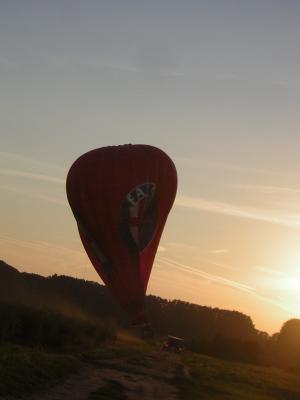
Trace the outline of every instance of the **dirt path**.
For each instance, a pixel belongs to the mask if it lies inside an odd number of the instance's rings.
[[[142,359],[134,358],[126,358],[122,359],[105,361],[101,360],[94,366],[87,367],[79,373],[70,377],[62,383],[52,386],[42,392],[18,398],[24,400],[76,400],[99,399],[128,400],[151,400],[155,399],[174,400],[178,399],[177,391],[174,385],[175,371],[180,365],[180,360],[178,355],[156,352]]]

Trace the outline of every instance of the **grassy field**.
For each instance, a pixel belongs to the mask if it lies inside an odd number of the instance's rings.
[[[4,344],[0,345],[0,400],[3,396],[12,395],[18,396],[20,394],[35,392],[50,384],[54,385],[64,380],[72,374],[80,372],[84,368],[94,366],[101,369],[102,364],[111,360],[117,360],[125,358],[142,358],[142,355],[149,353],[151,347],[140,340],[123,333],[118,335],[115,341],[107,342],[97,349],[81,352],[79,348],[71,353],[56,353],[47,351],[41,348],[30,347],[8,344]],[[105,388],[104,393],[108,393],[116,389],[117,385],[108,382],[107,388]],[[95,393],[93,398],[97,397],[99,393]]]
[[[145,383],[141,398],[149,398],[144,395],[155,383],[158,390],[171,391],[171,385],[177,392],[176,398],[183,400],[235,400],[300,400],[300,375],[289,373],[278,369],[257,367],[252,365],[229,362],[189,352],[185,352],[179,355],[159,351],[159,343],[146,344],[140,340],[128,334],[120,334],[114,342],[104,344],[100,349],[69,354],[48,352],[41,349],[10,345],[0,345],[0,400],[8,395],[24,394],[37,391],[43,388],[46,384],[52,386],[58,385],[83,370],[96,371],[96,383],[85,398],[91,400],[102,399],[131,399],[132,392]],[[173,372],[168,379],[165,374],[168,369]],[[135,380],[136,384],[130,393],[130,386]],[[159,388],[163,382],[170,386]],[[165,400],[170,398],[166,396],[159,396]]]
[[[196,354],[187,353],[182,355],[182,364],[177,373],[177,381],[180,391],[180,398],[183,400],[196,400],[200,399],[221,400],[229,399],[248,400],[300,400],[300,375],[289,373],[278,369],[258,367],[251,365],[224,361]]]
[[[77,370],[80,365],[80,360],[76,356],[61,354],[50,353],[40,349],[7,344],[0,346],[0,397],[6,395],[17,395],[20,393],[29,392],[37,389],[50,382],[58,381]]]

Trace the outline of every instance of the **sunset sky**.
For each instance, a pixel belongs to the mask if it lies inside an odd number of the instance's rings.
[[[288,318],[300,317],[300,103],[300,2],[295,0],[157,0],[147,1],[11,0],[0,3],[0,258],[21,270],[46,275],[57,273],[101,282],[83,249],[65,193],[65,180],[69,167],[78,156],[92,148],[125,143],[146,143],[162,148],[174,161],[178,172],[179,185],[177,197],[167,223],[151,276],[148,292],[169,299],[177,298],[199,304],[239,311],[250,315],[258,329],[275,333]]]

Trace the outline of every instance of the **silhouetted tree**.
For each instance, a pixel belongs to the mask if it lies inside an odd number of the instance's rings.
[[[277,357],[279,365],[285,368],[288,368],[295,371],[300,371],[300,319],[291,319],[284,323],[277,337]]]

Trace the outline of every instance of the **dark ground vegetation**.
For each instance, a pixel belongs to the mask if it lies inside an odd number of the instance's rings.
[[[88,399],[103,399],[107,398],[134,399],[140,389],[144,397],[154,389],[161,393],[168,393],[169,398],[196,399],[200,392],[203,399],[300,399],[300,321],[295,319],[286,322],[279,333],[272,335],[256,330],[250,317],[238,312],[200,306],[180,301],[170,301],[152,296],[146,298],[146,307],[156,333],[156,338],[150,346],[138,341],[120,340],[119,332],[129,326],[122,311],[102,285],[64,276],[42,277],[34,274],[22,273],[0,260],[0,400],[24,394],[26,400],[27,393],[38,391],[47,385],[55,385],[78,373],[82,382],[81,391],[88,390]],[[185,338],[187,350],[181,355],[163,355],[165,364],[156,361],[162,358],[160,344],[167,334]],[[94,382],[89,389],[80,371],[92,371]],[[156,368],[165,377],[166,370],[172,371],[165,387],[159,383],[162,379],[155,375]],[[143,370],[147,365],[150,381],[141,378]],[[172,387],[176,387],[176,396]]]

